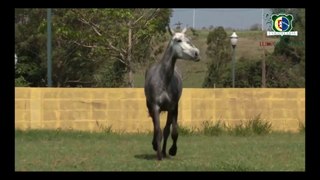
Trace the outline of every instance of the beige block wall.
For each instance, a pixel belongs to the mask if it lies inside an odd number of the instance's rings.
[[[148,115],[143,88],[15,88],[15,128],[20,129],[69,129],[91,131],[101,131],[111,127],[113,131],[128,132],[144,132],[153,130],[152,120]],[[280,88],[273,89],[269,88],[220,88],[210,89],[184,88],[179,105],[179,112],[178,121],[181,126],[190,127],[200,127],[203,121],[211,121],[215,122],[219,120],[231,124],[250,119],[259,114],[261,118],[271,122],[274,130],[295,131],[299,130],[299,123],[305,123],[305,88],[299,88],[295,89],[289,88],[284,89]],[[161,126],[163,127],[166,120],[166,113],[161,113]]]

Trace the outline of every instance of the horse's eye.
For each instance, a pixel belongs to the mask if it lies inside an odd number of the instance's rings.
[[[181,39],[177,39],[178,44],[179,43],[183,41]]]

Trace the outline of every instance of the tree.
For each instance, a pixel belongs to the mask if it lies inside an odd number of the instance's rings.
[[[302,78],[295,73],[297,67],[293,66],[285,61],[285,56],[278,56],[270,55],[266,57],[266,87],[280,88],[299,87],[304,87],[304,78]],[[261,87],[261,73],[260,68],[262,63],[261,59],[246,59],[241,57],[237,64],[237,74],[236,72],[237,87],[247,87],[256,88]],[[222,82],[223,86],[228,86],[231,81],[231,71],[226,71],[223,78]]]
[[[153,36],[157,33],[164,33],[166,25],[169,23],[169,18],[171,14],[171,10],[165,9],[109,9],[99,10],[95,9],[85,10],[80,10],[72,9],[72,11],[83,25],[91,30],[91,34],[85,38],[80,42],[75,39],[75,43],[81,46],[94,49],[100,49],[109,54],[111,60],[118,60],[124,64],[125,70],[124,72],[128,72],[129,77],[128,80],[128,84],[131,88],[134,86],[133,77],[135,63],[143,63],[150,55],[149,44]]]
[[[226,71],[227,66],[226,65],[231,61],[230,44],[229,38],[223,27],[222,28],[221,26],[216,28],[212,31],[210,31],[207,37],[207,45],[208,45],[206,53],[207,57],[211,59],[211,61],[208,66],[207,76],[206,77],[203,84],[203,87],[214,87],[215,85],[218,87],[222,87],[222,83],[223,77]]]
[[[106,85],[129,86],[133,87],[133,74],[136,64],[144,63],[156,49],[149,46],[156,36],[165,32],[165,26],[169,23],[169,19],[171,15],[171,9],[53,9],[53,29],[53,82],[54,86],[102,86]],[[31,86],[45,86],[46,80],[46,9],[16,9],[16,50],[22,62],[21,66],[27,66],[35,61],[36,69],[42,73],[34,73],[43,80],[34,81],[30,79],[28,74],[24,74],[27,80],[32,81]],[[130,76],[125,84],[124,73]],[[115,80],[122,81],[118,83],[113,83]],[[119,64],[114,62],[119,60]],[[27,60],[23,61],[24,56]]]
[[[293,29],[291,30],[298,31],[298,35],[297,37],[287,36],[283,36],[279,37],[279,43],[276,44],[274,54],[277,55],[284,55],[291,60],[294,64],[298,63],[302,60],[304,59],[305,53],[305,44],[304,46],[305,38],[305,9],[284,9],[278,8],[280,9],[272,9],[273,14],[292,14],[294,18],[293,21]]]
[[[38,9],[15,9],[15,51],[19,57],[19,62],[16,66],[15,72],[15,81],[17,86],[45,86],[45,78],[46,70],[47,69],[43,68],[44,62],[41,60],[46,57],[42,47],[46,47],[45,41],[45,35],[39,32],[39,25],[45,20],[46,16],[45,12]]]
[[[278,8],[276,9],[272,9],[272,14],[291,14],[293,17],[292,25],[293,27],[292,31],[298,31],[298,36],[287,36],[279,37],[279,42],[275,45],[274,54],[273,52],[274,58],[278,58],[288,64],[288,68],[290,71],[290,77],[295,79],[290,80],[297,83],[290,83],[291,86],[296,87],[304,87],[305,77],[305,19],[305,9],[300,9],[290,8],[286,9]]]

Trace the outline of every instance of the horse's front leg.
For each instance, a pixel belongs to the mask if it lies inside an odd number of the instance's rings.
[[[173,140],[173,143],[170,149],[169,148],[169,153],[171,156],[175,156],[177,151],[177,147],[178,131],[178,126],[177,122],[178,110],[178,104],[175,109],[172,112],[172,129],[171,136]]]
[[[164,135],[164,139],[163,143],[162,152],[163,156],[166,157],[166,149],[167,139],[170,133],[170,128],[172,121],[173,117],[173,113],[170,111],[168,111],[167,119],[166,124],[164,128],[163,135]]]
[[[157,156],[158,160],[161,160],[162,158],[161,150],[161,146],[162,134],[160,126],[160,120],[159,115],[160,113],[159,108],[154,108],[153,110],[152,117],[154,128],[154,134],[152,143],[153,147],[154,150],[157,151]]]

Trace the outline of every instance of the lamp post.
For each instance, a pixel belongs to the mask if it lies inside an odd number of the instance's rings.
[[[17,64],[18,60],[18,58],[16,54],[15,55],[15,66]]]
[[[47,69],[48,83],[48,87],[52,87],[52,38],[51,33],[52,35],[51,29],[51,25],[52,21],[51,16],[51,8],[47,9]]]
[[[230,37],[230,39],[233,51],[232,56],[233,61],[232,74],[232,86],[234,89],[235,85],[235,49],[238,39],[238,37],[234,31],[233,33]]]

